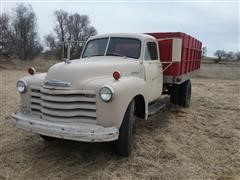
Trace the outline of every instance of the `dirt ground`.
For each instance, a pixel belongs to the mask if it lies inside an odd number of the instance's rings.
[[[240,65],[212,65],[204,64],[197,78],[192,79],[192,103],[190,108],[185,109],[172,105],[168,102],[169,98],[164,98],[167,103],[166,109],[150,117],[148,121],[139,121],[137,130],[136,141],[133,152],[129,158],[122,158],[115,155],[111,148],[111,144],[105,143],[92,144],[60,140],[49,143],[44,142],[38,135],[16,129],[12,124],[10,114],[18,110],[19,98],[15,86],[17,80],[27,74],[23,71],[15,70],[0,69],[0,97],[1,101],[0,142],[0,179],[19,179],[23,180],[34,179],[148,179],[191,179],[195,180],[206,179],[229,180],[231,179],[240,180],[240,83]]]

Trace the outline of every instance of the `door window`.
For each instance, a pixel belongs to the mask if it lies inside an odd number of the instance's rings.
[[[147,42],[146,46],[145,47],[145,57],[144,55],[145,60],[158,60],[157,46],[155,42]]]

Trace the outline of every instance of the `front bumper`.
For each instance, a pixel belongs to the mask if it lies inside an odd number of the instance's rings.
[[[21,129],[44,135],[57,138],[73,140],[85,142],[104,142],[113,141],[118,139],[119,131],[119,129],[115,127],[104,127],[97,125],[82,123],[73,124],[56,122],[50,122],[42,119],[37,116],[30,115],[25,115],[21,113],[13,113],[12,116],[15,126]]]

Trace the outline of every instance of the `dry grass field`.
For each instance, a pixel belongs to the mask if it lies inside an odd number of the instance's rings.
[[[191,107],[186,109],[175,106],[169,103],[169,97],[164,97],[167,104],[166,109],[150,117],[148,121],[139,121],[137,130],[136,141],[133,152],[129,158],[122,158],[115,155],[111,148],[111,144],[105,143],[92,144],[59,140],[49,143],[44,142],[38,135],[16,129],[12,124],[10,114],[18,109],[19,101],[19,97],[16,91],[16,81],[27,73],[21,69],[22,67],[11,66],[12,68],[5,63],[0,65],[0,96],[1,100],[0,143],[0,179],[19,179],[23,180],[34,179],[138,179],[184,179],[189,179],[196,180],[204,179],[231,180],[240,180],[240,64],[225,64],[215,65],[203,64],[202,68],[197,78],[192,79],[193,90]],[[44,70],[43,65],[39,64],[39,69]]]

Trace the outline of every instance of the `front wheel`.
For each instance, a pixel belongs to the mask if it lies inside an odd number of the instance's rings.
[[[129,105],[125,114],[124,117],[122,124],[119,131],[119,137],[117,141],[116,142],[116,150],[119,155],[127,157],[129,156],[132,150],[133,146],[133,141],[135,122],[135,117],[134,113],[135,107],[135,101],[133,100]]]

